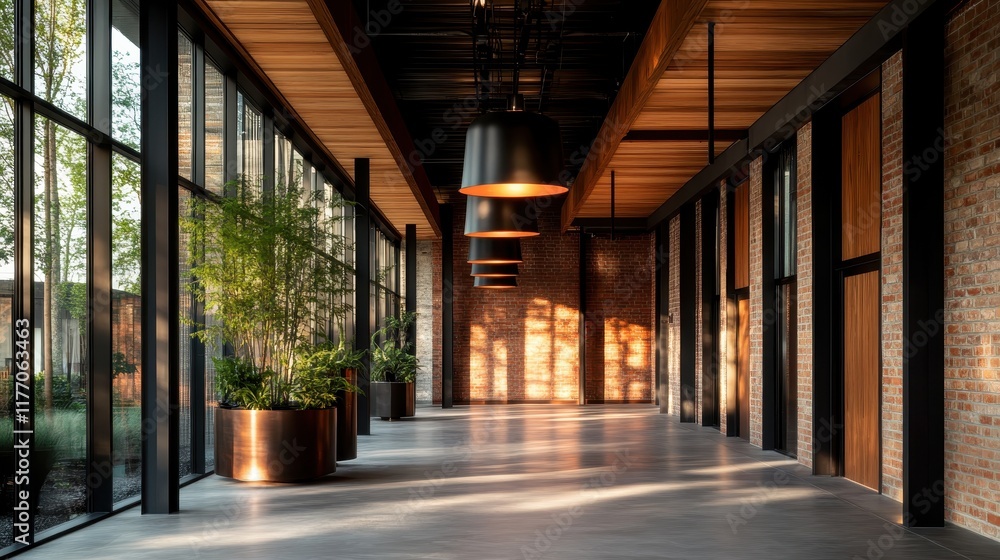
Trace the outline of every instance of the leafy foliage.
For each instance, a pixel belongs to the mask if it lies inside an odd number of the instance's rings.
[[[221,341],[232,346],[241,366],[233,368],[233,384],[219,387],[224,403],[258,409],[326,406],[327,381],[308,372],[300,379],[296,361],[314,337],[311,326],[321,305],[334,317],[344,317],[349,308],[346,304],[331,305],[331,296],[350,291],[349,268],[329,256],[343,252],[345,240],[334,233],[335,212],[326,212],[321,204],[339,205],[340,200],[321,201],[317,194],[303,191],[300,180],[277,186],[273,194],[261,194],[239,179],[226,186],[231,196],[215,200],[195,199],[189,214],[181,220],[181,228],[190,236],[191,252],[189,262],[195,297],[206,304],[206,313],[221,320],[201,327],[192,335],[211,346]]]
[[[376,381],[386,381],[411,382],[415,381],[418,367],[418,361],[413,351],[413,345],[406,341],[407,332],[416,320],[417,313],[403,313],[400,317],[390,316],[385,318],[385,326],[374,333],[371,340],[371,380]]]

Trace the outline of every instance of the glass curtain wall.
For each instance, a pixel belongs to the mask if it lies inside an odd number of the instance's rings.
[[[0,0],[0,399],[0,508],[0,557],[32,538],[18,532],[14,498],[21,490],[12,473],[15,427],[34,426],[30,508],[36,533],[63,531],[92,514],[137,503],[143,469],[141,453],[142,330],[141,221],[141,100],[144,75],[140,65],[138,0],[18,0],[34,9],[15,12],[16,0]],[[339,168],[304,156],[319,152],[301,141],[287,124],[270,115],[281,114],[236,68],[235,61],[212,59],[204,30],[178,29],[178,166],[179,213],[189,215],[196,197],[226,196],[227,181],[250,181],[259,193],[294,181],[308,188],[309,200],[323,216],[340,218],[332,227],[347,238],[347,248],[317,247],[317,256],[354,271],[354,208],[339,198],[347,188],[341,177],[319,171]],[[180,374],[181,477],[189,480],[212,470],[215,393],[213,360],[228,350],[221,344],[196,341],[189,336],[197,326],[223,320],[208,313],[195,297],[197,280],[185,274],[190,254],[200,254],[182,232],[179,242]],[[400,302],[398,241],[374,231],[373,318],[398,313]],[[353,307],[355,275],[350,274],[350,291],[330,297],[326,308],[316,308],[315,340],[354,340],[354,312],[336,313]],[[112,441],[111,459],[106,465],[87,460],[108,435]],[[22,412],[17,405],[17,381],[23,380],[33,401]],[[91,298],[98,278],[111,280],[108,298]],[[95,338],[91,324],[110,324],[110,340]],[[94,258],[94,246],[107,247],[110,263]],[[110,216],[110,223],[95,223],[96,207]],[[18,40],[23,29],[34,33],[34,41]],[[108,87],[93,88],[92,80],[109,79]],[[97,429],[112,433],[88,432],[88,421]],[[20,211],[30,220],[14,221]],[[95,487],[93,480],[111,481]],[[98,97],[91,91],[111,91]],[[95,502],[109,505],[98,511]]]
[[[797,398],[796,335],[797,331],[796,272],[796,229],[797,215],[795,198],[796,194],[795,140],[784,143],[775,155],[776,159],[772,178],[775,197],[775,280],[778,329],[776,340],[780,390],[779,399],[780,418],[777,448],[793,456],[797,454],[798,415]]]

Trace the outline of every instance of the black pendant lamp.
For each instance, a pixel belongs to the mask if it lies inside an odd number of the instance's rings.
[[[514,198],[502,198],[470,196],[467,200],[467,206],[465,235],[471,237],[502,238],[513,238],[530,237],[539,235],[537,220],[537,209],[530,207],[527,200]]]
[[[474,285],[475,288],[490,289],[511,289],[517,287],[517,277],[476,277]]]
[[[517,264],[523,262],[519,239],[505,238],[470,238],[470,245],[468,262],[472,264]]]
[[[476,277],[487,277],[491,278],[508,277],[514,277],[518,275],[518,264],[472,264],[471,276]]]
[[[461,192],[468,195],[495,197],[534,197],[561,194],[569,189],[559,182],[563,164],[559,125],[549,117],[524,110],[523,96],[516,94],[510,97],[507,111],[486,113],[472,122],[467,133]]]

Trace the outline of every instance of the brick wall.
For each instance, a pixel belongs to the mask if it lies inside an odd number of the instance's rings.
[[[896,53],[882,65],[882,208],[881,241],[882,318],[882,394],[881,398],[882,430],[882,492],[893,499],[901,500],[902,494],[902,241],[902,53]]]
[[[1000,540],[1000,401],[1000,219],[1000,109],[1000,3],[993,0],[972,1],[949,22],[946,48],[945,167],[945,327],[946,485],[945,502],[948,520]],[[919,173],[919,166],[906,162],[904,173]],[[936,147],[929,147],[928,158],[937,155]],[[908,343],[919,344],[916,336]]]
[[[668,379],[669,401],[669,413],[676,416],[680,414],[680,279],[679,271],[680,267],[680,216],[675,216],[669,223],[670,248],[669,253],[669,303],[668,312],[673,319],[668,328]]]
[[[560,235],[558,205],[541,206],[539,221],[540,236],[521,241],[525,262],[520,266],[519,287],[514,290],[475,290],[467,262],[468,240],[464,235],[464,204],[454,206],[454,394],[455,404],[497,402],[576,402],[578,398],[580,358],[579,351],[579,235]],[[655,311],[654,307],[655,283],[653,259],[655,236],[648,234],[610,239],[599,237],[588,240],[587,398],[609,402],[651,402],[654,397]],[[433,384],[434,402],[440,402],[440,305],[434,305],[435,335]],[[441,297],[440,274],[441,242],[434,242],[434,298],[437,303]]]
[[[797,133],[796,162],[797,184],[796,200],[797,216],[796,301],[798,310],[797,321],[797,396],[798,428],[797,459],[802,464],[811,468],[813,463],[812,386],[813,353],[812,288],[813,277],[812,224],[812,208],[811,204],[812,176],[811,170],[812,124],[807,122]]]
[[[416,336],[416,353],[419,363],[416,385],[416,397],[418,403],[431,403],[434,394],[433,387],[433,371],[440,371],[440,362],[436,361],[440,356],[440,350],[435,357],[434,337],[438,330],[435,320],[435,308],[440,306],[440,298],[434,298],[434,279],[435,275],[434,242],[429,240],[421,240],[416,243],[416,253],[417,269],[416,273],[417,291],[416,309],[417,313]]]
[[[763,247],[762,216],[762,158],[756,158],[750,165],[749,187],[750,255],[750,426],[750,442],[758,446],[762,445],[762,398],[763,376],[762,360],[763,356],[763,314],[762,285],[763,273],[761,260]]]
[[[442,286],[442,244],[440,240],[433,240],[431,253],[433,270],[432,282],[433,311],[433,347],[432,354],[433,358],[432,371],[432,404],[441,404],[442,384],[442,309],[441,305],[443,295]]]
[[[720,429],[721,433],[726,434],[728,429],[727,425],[728,381],[729,375],[736,375],[735,362],[735,356],[729,356],[728,349],[729,329],[728,324],[730,320],[729,313],[729,300],[727,279],[728,261],[728,241],[727,196],[728,190],[726,181],[721,181],[719,186],[720,192],[720,211],[719,215],[720,223],[720,263],[719,272],[720,276],[719,341],[719,361],[720,367],[719,374],[720,378],[719,411]]]
[[[586,264],[587,278],[587,344],[586,397],[588,402],[653,402],[655,389],[655,342],[654,313],[655,281],[653,260],[655,235],[646,234],[633,236],[616,236],[615,240],[602,236],[589,239]]]

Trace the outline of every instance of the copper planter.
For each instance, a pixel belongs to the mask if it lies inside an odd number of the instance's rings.
[[[336,471],[336,458],[337,410],[333,408],[318,410],[252,410],[219,408],[215,414],[215,471],[217,475],[246,481],[294,482],[315,479]]]
[[[357,458],[357,394],[353,392],[342,391],[337,393],[337,434],[336,461],[345,461]],[[357,375],[355,369],[347,369],[344,373],[345,378],[353,385],[357,385]]]
[[[415,405],[416,407],[415,390],[415,383],[409,382],[406,389],[406,403],[405,416],[412,417],[416,415]]]

